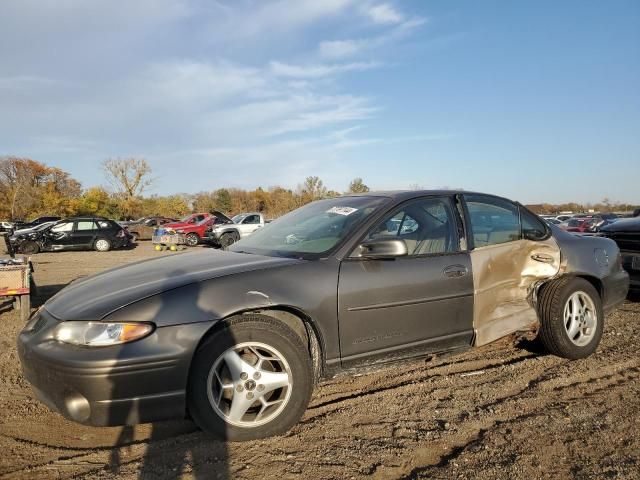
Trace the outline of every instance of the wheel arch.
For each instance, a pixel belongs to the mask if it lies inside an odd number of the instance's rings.
[[[537,290],[538,296],[541,289],[546,285],[561,278],[580,278],[585,280],[591,284],[599,294],[601,300],[604,301],[604,287],[603,283],[601,279],[593,275],[586,273],[568,273],[563,275],[551,278],[542,283],[538,286]]]
[[[191,365],[193,357],[203,343],[218,330],[224,327],[232,317],[249,314],[257,314],[267,316],[275,319],[286,325],[299,335],[305,343],[311,357],[314,371],[314,384],[323,376],[325,363],[324,344],[322,335],[315,321],[308,315],[298,308],[286,305],[275,305],[277,306],[258,307],[236,311],[217,321],[202,335],[195,349],[189,364],[189,376],[191,371]]]

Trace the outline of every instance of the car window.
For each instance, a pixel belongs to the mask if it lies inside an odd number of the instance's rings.
[[[66,222],[54,226],[51,230],[53,232],[68,232],[73,230],[73,223],[71,222]]]
[[[475,247],[480,247],[505,243],[520,239],[520,224],[518,207],[509,201],[497,198],[478,195],[465,195],[471,228]]]
[[[149,219],[144,222],[145,227],[146,226],[155,226],[156,224],[156,219]]]
[[[402,206],[399,210],[393,213],[371,230],[365,239],[369,241],[394,238],[404,240],[407,245],[408,254],[412,256],[434,254],[450,253],[459,251],[460,247],[458,239],[455,216],[451,201],[447,198],[436,198],[430,197],[411,202]]]
[[[97,227],[94,221],[78,221],[76,226],[76,230],[79,231],[95,230]]]
[[[98,220],[97,223],[99,227],[99,228],[104,229],[111,228],[112,226],[111,222],[106,220]]]
[[[522,234],[523,238],[534,241],[539,241],[545,239],[547,236],[547,229],[540,218],[523,208],[520,208],[520,216],[522,227]]]
[[[242,223],[245,224],[256,224],[260,223],[260,216],[258,215],[249,215],[244,219]]]

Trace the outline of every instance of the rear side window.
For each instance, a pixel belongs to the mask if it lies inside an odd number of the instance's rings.
[[[109,221],[105,220],[98,220],[97,223],[99,227],[99,228],[104,229],[112,228],[113,227],[113,223]]]
[[[520,227],[519,210],[517,205],[505,200],[497,198],[478,195],[465,195],[465,199],[467,206],[475,248],[490,245],[502,244],[520,239]]]
[[[535,241],[543,240],[548,236],[548,231],[543,222],[540,218],[523,208],[521,208],[520,211],[522,227],[522,234],[524,239]]]
[[[81,231],[93,230],[97,229],[95,222],[91,221],[78,221],[76,226],[76,230]]]

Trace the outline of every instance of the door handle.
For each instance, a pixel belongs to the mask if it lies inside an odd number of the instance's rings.
[[[457,278],[465,276],[468,272],[468,270],[465,266],[461,265],[451,265],[444,268],[443,272],[444,276],[451,278]]]
[[[536,261],[544,263],[550,263],[548,264],[554,263],[554,258],[550,255],[538,253],[531,254],[531,258]]]

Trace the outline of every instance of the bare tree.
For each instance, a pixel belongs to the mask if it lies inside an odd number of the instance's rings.
[[[122,211],[126,217],[132,217],[136,216],[140,207],[140,198],[145,189],[153,183],[153,179],[150,176],[152,170],[147,161],[143,158],[111,158],[104,161],[102,165],[107,178],[118,194]]]
[[[152,170],[147,161],[143,158],[111,158],[104,161],[102,165],[107,177],[107,179],[116,190],[127,198],[141,196],[145,189],[153,183],[153,179],[150,176]]]

